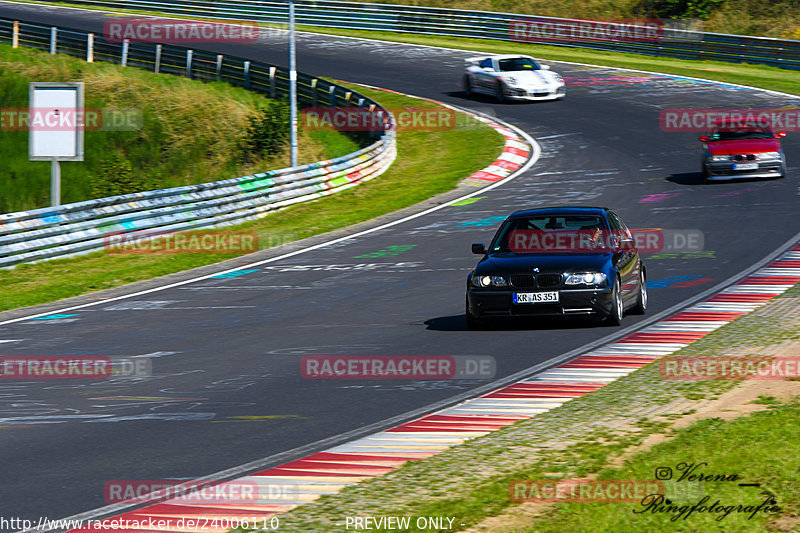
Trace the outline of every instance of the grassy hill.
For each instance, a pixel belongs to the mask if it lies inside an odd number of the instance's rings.
[[[85,161],[62,163],[62,204],[93,198],[204,182],[241,176],[260,171],[290,166],[284,131],[275,143],[260,143],[269,150],[253,150],[254,142],[247,143],[251,118],[280,115],[286,106],[257,94],[222,83],[204,83],[170,75],[157,75],[135,68],[126,68],[104,63],[88,63],[76,58],[1,45],[0,50],[0,102],[3,108],[28,108],[28,83],[32,81],[80,81],[85,83],[85,108],[133,110],[142,116],[141,128],[130,131],[85,131]],[[50,162],[28,162],[28,131],[12,131],[5,126],[0,129],[0,212],[11,212],[49,206]],[[308,163],[346,154],[359,148],[351,139],[337,132],[302,132],[300,139],[300,163]]]

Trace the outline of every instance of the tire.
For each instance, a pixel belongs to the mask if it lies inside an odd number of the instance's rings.
[[[636,303],[630,311],[631,314],[638,315],[645,315],[648,303],[648,295],[646,285],[646,276],[644,270],[640,270],[639,289],[639,294],[638,292]]]
[[[624,310],[621,292],[621,287],[619,278],[616,278],[612,291],[612,308],[610,313],[605,320],[605,324],[611,326],[617,326],[621,325]]]
[[[472,89],[471,82],[469,76],[464,76],[463,81],[463,88],[464,92],[467,96],[471,96],[473,94]]]
[[[475,331],[482,330],[486,329],[486,322],[476,317],[470,312],[468,302],[468,298],[465,305],[465,313],[467,329],[471,331]]]
[[[503,86],[502,82],[498,81],[496,85],[495,97],[499,103],[505,103],[506,99],[504,94],[503,91]]]
[[[708,169],[707,169],[704,164],[701,173],[703,181],[703,182],[707,184],[710,183],[709,174]]]

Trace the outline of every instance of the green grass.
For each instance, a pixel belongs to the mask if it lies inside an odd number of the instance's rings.
[[[105,110],[135,110],[143,119],[140,127],[132,131],[86,130],[84,162],[62,162],[62,203],[70,203],[110,195],[171,187],[242,176],[258,171],[289,166],[287,147],[265,156],[257,156],[244,163],[237,153],[248,124],[247,119],[261,108],[272,106],[274,101],[253,92],[218,82],[204,83],[166,74],[158,75],[134,68],[125,68],[107,63],[87,63],[80,59],[64,55],[51,55],[41,51],[0,45],[0,100],[4,108],[28,108],[28,83],[32,81],[82,81],[85,85],[85,107]],[[28,161],[28,131],[4,131],[0,137],[0,158],[3,170],[0,174],[0,212],[12,212],[49,206],[49,163]],[[301,137],[300,160],[305,163],[343,155],[359,148],[351,138],[339,132],[304,132]],[[122,180],[125,190],[116,187]],[[11,125],[7,114],[5,124]]]
[[[452,131],[411,131],[398,133],[398,158],[388,171],[380,177],[343,192],[276,212],[262,219],[226,229],[246,229],[257,233],[263,246],[307,237],[367,220],[414,204],[451,189],[462,179],[493,162],[503,147],[503,138],[490,128],[470,118]],[[110,255],[103,252],[95,252],[88,255],[23,265],[0,271],[0,311],[48,302],[217,262],[232,257],[228,255],[190,254],[158,255]],[[435,104],[390,93],[354,86],[360,92],[389,107],[437,108]]]
[[[661,443],[646,452],[638,454],[620,468],[601,470],[599,479],[653,480],[656,467],[670,467],[677,476],[676,466],[682,463],[707,463],[696,470],[705,474],[735,474],[741,479],[734,481],[705,481],[698,487],[697,482],[683,481],[675,484],[695,489],[695,495],[673,502],[674,509],[638,503],[560,503],[521,531],[541,533],[569,531],[704,531],[745,532],[766,529],[765,524],[783,514],[796,513],[800,508],[800,497],[796,489],[800,480],[800,442],[796,437],[796,424],[800,416],[800,403],[796,400],[785,404],[766,399],[770,409],[730,421],[712,418],[702,420],[685,429],[678,430],[670,440]],[[724,513],[694,512],[690,515],[679,507],[701,502],[704,497],[709,497],[705,504],[709,506],[718,501],[721,506],[756,506],[771,497],[781,509],[780,513],[758,513],[750,519],[750,514],[732,511],[725,517]],[[741,487],[738,483],[759,483],[760,487]]]

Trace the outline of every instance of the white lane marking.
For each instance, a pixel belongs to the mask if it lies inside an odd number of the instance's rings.
[[[158,351],[160,352],[155,352],[133,356],[129,358],[156,358],[163,357],[176,354],[182,352],[166,351]]]

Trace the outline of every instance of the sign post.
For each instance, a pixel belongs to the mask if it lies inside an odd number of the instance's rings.
[[[51,206],[60,206],[61,175],[59,161],[83,161],[84,151],[84,85],[80,82],[53,83],[49,82],[30,82],[29,87],[29,161],[51,161]]]

